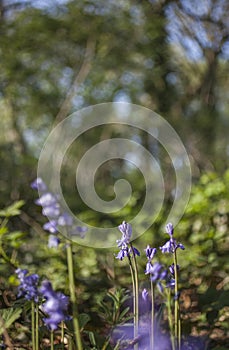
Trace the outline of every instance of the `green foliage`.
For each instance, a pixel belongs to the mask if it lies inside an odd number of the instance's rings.
[[[39,210],[35,208],[29,186],[30,180],[35,177],[37,161],[42,146],[53,125],[73,111],[89,105],[107,101],[116,101],[123,98],[161,113],[174,127],[182,139],[189,153],[194,176],[196,180],[188,207],[176,233],[186,248],[185,255],[179,254],[183,283],[197,289],[200,309],[203,298],[207,298],[210,304],[202,309],[204,320],[226,324],[227,292],[228,257],[229,245],[228,237],[229,205],[229,171],[222,175],[228,164],[228,93],[228,84],[227,25],[229,9],[228,2],[219,0],[210,2],[207,15],[204,8],[200,11],[199,5],[190,8],[186,0],[181,2],[167,1],[67,1],[63,4],[54,1],[47,7],[37,7],[31,2],[0,0],[0,98],[1,118],[0,145],[1,167],[0,171],[1,185],[0,208],[15,203],[0,211],[1,220],[0,235],[1,282],[4,289],[9,279],[14,286],[13,272],[19,262],[30,269],[50,278],[56,288],[66,288],[67,276],[63,242],[57,251],[47,248],[47,237],[40,226],[42,221]],[[96,190],[106,201],[114,198],[113,183],[119,178],[124,177],[134,186],[131,200],[121,213],[110,216],[92,212],[72,191],[75,184],[72,161],[78,159],[94,144],[102,139],[123,136],[137,138],[141,144],[151,150],[156,145],[147,135],[136,130],[131,131],[108,127],[101,130],[92,130],[77,141],[65,163],[61,178],[66,199],[72,210],[88,223],[93,225],[116,226],[124,219],[129,220],[138,212],[144,198],[144,180],[136,170],[126,173],[124,161],[106,163],[97,177]],[[79,297],[83,309],[90,313],[90,327],[97,328],[100,324],[90,311],[97,299],[103,298],[104,290],[111,288],[116,269],[116,283],[124,287],[129,286],[130,281],[125,264],[120,268],[114,263],[113,252],[103,253],[79,247],[75,259]],[[170,208],[167,201],[154,227],[138,241],[142,251],[148,243],[160,244],[164,237],[160,235],[163,216]],[[161,147],[159,151],[159,163],[165,175],[166,188],[173,188],[167,160]],[[77,86],[73,84],[87,55],[90,69]],[[64,114],[59,114],[63,100],[72,86],[74,93]],[[97,332],[88,331],[91,347],[97,342]],[[140,260],[140,274],[143,279],[145,260],[143,256]],[[23,202],[19,198],[25,199],[23,211],[27,213],[26,217],[19,216]],[[105,301],[112,306],[118,302],[109,297]],[[217,169],[216,173],[205,173],[209,169]],[[126,316],[124,307],[124,315],[116,315],[114,319]],[[208,293],[212,290],[214,297],[210,298]],[[201,171],[205,174],[199,179]],[[105,344],[101,341],[100,348]]]
[[[19,200],[21,201],[18,201],[14,203],[8,207],[3,210],[0,210],[0,216],[8,218],[14,216],[19,215],[21,211],[20,210],[23,205],[24,205],[24,201],[23,200]]]
[[[162,114],[174,127],[183,140],[191,155],[195,174],[199,174],[199,169],[209,169],[212,164],[221,170],[226,168],[228,98],[226,94],[228,82],[228,62],[225,48],[229,38],[224,37],[229,9],[222,0],[218,0],[216,7],[211,1],[209,11],[213,16],[216,10],[214,23],[201,16],[197,6],[191,15],[185,0],[186,6],[170,1],[109,1],[66,1],[63,5],[54,0],[48,9],[44,6],[37,7],[34,3],[1,0],[0,45],[0,100],[2,127],[0,132],[1,178],[2,195],[0,199],[0,206],[6,205],[9,198],[16,199],[21,198],[30,199],[31,194],[26,189],[27,184],[35,174],[36,161],[45,140],[50,131],[55,119],[68,92],[72,87],[73,95],[60,119],[64,118],[73,111],[91,104],[122,99],[148,107]],[[77,149],[84,150],[104,134],[97,131],[85,136]],[[74,86],[74,82],[87,57],[89,64],[89,71],[80,81],[80,86]],[[207,43],[198,39],[195,28],[201,28]],[[148,141],[146,136],[138,132],[142,145],[147,145]],[[199,48],[197,51],[187,48],[186,40]],[[112,129],[108,127],[108,135],[112,134]],[[220,37],[211,34],[221,32]],[[223,8],[219,15],[218,6]],[[79,202],[74,209],[80,208]]]
[[[188,270],[190,261],[195,261],[195,267],[199,267],[198,271],[203,277],[208,276],[215,280],[216,284],[219,277],[224,279],[229,269],[227,254],[229,248],[228,231],[229,203],[229,173],[227,170],[221,178],[215,173],[204,174],[200,179],[199,183],[193,186],[192,194],[184,216],[180,223],[178,232],[179,236],[187,240],[188,248],[188,260],[184,261],[185,266]],[[200,267],[202,272],[199,271]]]
[[[11,307],[13,308],[1,309],[0,312],[0,335],[14,323],[20,316],[22,312],[22,309],[20,308],[15,308]]]
[[[122,288],[118,288],[120,289],[117,289],[113,292],[108,292],[105,298],[99,303],[100,305],[100,309],[98,310],[100,315],[104,320],[107,323],[112,327],[118,324],[122,324],[131,318],[133,318],[128,315],[129,310],[129,306],[124,306],[126,301],[129,299],[129,295],[128,295],[126,290]]]
[[[20,248],[25,241],[26,235],[24,232],[18,231],[10,231],[8,227],[8,223],[9,219],[13,217],[18,216],[21,212],[20,208],[24,205],[24,201],[21,200],[14,203],[8,207],[0,211],[0,216],[4,218],[1,220],[0,229],[0,256],[3,262],[7,264],[11,264],[12,267],[17,268],[17,262],[15,258],[16,249]]]

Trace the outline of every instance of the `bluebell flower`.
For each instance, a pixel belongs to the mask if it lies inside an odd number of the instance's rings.
[[[38,303],[38,289],[39,275],[35,274],[28,275],[28,270],[18,268],[15,272],[20,282],[20,284],[18,287],[18,297],[25,297],[25,299],[29,300],[33,300]]]
[[[153,272],[153,266],[151,262],[147,262],[146,267],[145,274],[150,274],[151,272],[152,270]]]
[[[166,231],[170,236],[171,237],[172,237],[174,232],[174,228],[172,223],[168,223],[166,226]]]
[[[179,248],[183,250],[185,250],[185,248],[183,244],[182,243],[179,243],[176,245],[176,249]]]
[[[42,206],[42,214],[45,216],[51,217],[53,219],[57,219],[60,215],[60,206],[58,202],[56,197],[51,193],[47,192],[48,193],[45,193],[39,198],[35,201],[36,204]]]
[[[50,221],[44,224],[43,226],[44,230],[46,230],[53,234],[58,232],[58,230],[57,225],[58,225],[57,221],[53,220],[50,220]]]
[[[170,223],[166,225],[166,231],[169,235],[170,237],[169,241],[168,241],[161,247],[160,248],[163,254],[164,253],[173,253],[179,248],[183,250],[186,248],[182,245],[184,244],[178,243],[177,245],[176,241],[177,240],[173,238],[174,229],[172,224]]]
[[[38,205],[42,206],[42,214],[51,220],[43,225],[44,230],[49,231],[52,235],[58,232],[58,227],[66,227],[66,234],[71,238],[75,235],[79,236],[83,239],[88,228],[85,227],[73,226],[73,220],[72,216],[67,213],[62,211],[60,204],[57,197],[53,193],[49,192],[46,185],[41,178],[36,178],[30,186],[34,189],[39,189],[42,194],[35,202]],[[59,239],[52,236],[49,239],[48,247],[53,247],[57,246]]]
[[[173,241],[170,240],[168,241],[161,247],[160,248],[163,254],[164,253],[173,253],[174,251]]]
[[[174,267],[175,266],[173,262],[172,265],[169,266],[169,270],[172,276],[176,275],[175,274]],[[179,271],[180,267],[181,266],[177,265],[177,271]]]
[[[42,207],[46,207],[51,206],[57,204],[57,200],[55,196],[51,193],[47,192],[48,193],[44,193],[41,197],[36,200],[35,201],[36,204],[42,206]]]
[[[131,257],[131,255],[137,256],[136,255],[140,256],[140,252],[136,248],[132,246],[130,248],[130,241],[132,234],[132,229],[131,225],[123,221],[121,225],[119,225],[119,229],[122,234],[122,238],[121,239],[116,241],[119,248],[121,248],[119,252],[116,257],[117,259],[122,260],[125,258],[123,257]]]
[[[156,248],[152,248],[148,245],[146,249],[145,250],[147,259],[150,261],[153,259],[157,251],[157,250]]]
[[[145,274],[150,274],[150,278],[153,283],[154,281],[159,280],[160,276],[161,268],[162,270],[162,265],[158,262],[156,262],[153,264],[150,262],[149,261],[146,265],[146,269]]]
[[[49,206],[43,206],[42,213],[45,216],[47,216],[51,218],[52,219],[58,219],[58,216],[59,218],[61,212],[60,211],[60,205],[57,203],[55,203]]]
[[[48,281],[43,281],[40,291],[41,294],[46,300],[42,306],[43,311],[47,314],[48,317],[43,319],[44,322],[46,326],[48,326],[51,330],[55,330],[57,329],[59,324],[63,321],[69,320],[71,318],[67,315],[67,311],[69,302],[69,298],[62,293],[60,292],[55,292],[52,287],[52,284]]]
[[[131,225],[123,221],[121,225],[119,225],[119,229],[122,234],[122,236],[121,240],[117,240],[118,247],[120,247],[124,244],[122,243],[129,244],[130,242],[130,241],[132,234],[132,229]]]
[[[166,287],[172,289],[174,289],[175,285],[175,279],[173,278],[169,278],[166,282]]]
[[[53,235],[49,235],[48,247],[51,248],[57,248],[59,246],[60,242],[60,240],[57,236]]]
[[[148,297],[148,293],[149,294],[147,290],[144,288],[142,292],[142,297],[144,301],[147,301]]]
[[[73,225],[73,221],[72,216],[71,216],[67,213],[63,213],[63,214],[59,216],[58,221],[58,225],[63,226],[71,226]]]
[[[177,244],[175,239],[171,238],[170,239],[169,241],[168,241],[161,247],[160,248],[163,254],[164,253],[174,253],[176,250],[177,249],[179,248],[183,250],[186,248],[182,245],[184,244],[179,243]]]
[[[31,188],[35,190],[37,190],[41,192],[43,192],[47,191],[47,187],[46,185],[41,178],[39,178],[39,177],[35,179],[31,184]]]
[[[133,247],[132,246],[133,252],[130,248],[129,250],[131,254],[132,253],[132,251],[135,256],[137,255],[140,256],[140,253],[137,248]]]
[[[166,279],[168,275],[168,273],[166,269],[163,269],[160,274],[160,275],[159,279],[162,280],[166,280]]]
[[[116,257],[118,259],[122,261],[125,257],[130,256],[129,254],[129,250],[128,247],[123,247],[119,252]]]

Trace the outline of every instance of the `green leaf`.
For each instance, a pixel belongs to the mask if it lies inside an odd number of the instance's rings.
[[[5,238],[5,240],[10,242],[12,247],[14,248],[18,248],[23,242],[22,240],[26,235],[26,233],[25,232],[17,231],[13,231],[15,232],[10,232]]]
[[[115,295],[109,292],[108,291],[107,296],[108,296],[112,299],[114,303],[118,303],[118,297]]]
[[[0,236],[2,236],[8,232],[8,231],[7,227],[4,226],[0,228]]]
[[[0,333],[1,335],[4,331],[4,329],[8,329],[14,322],[16,320],[20,317],[22,310],[21,308],[10,308],[6,309],[1,309],[0,312],[0,318],[1,316],[0,323]],[[4,322],[2,325],[2,321]]]
[[[85,326],[90,320],[90,316],[87,314],[83,313],[79,315],[79,321],[80,327],[81,329],[85,327]]]
[[[128,313],[130,308],[128,307],[126,307],[121,313],[119,317],[120,321],[124,318],[124,316]]]
[[[95,338],[94,333],[90,331],[91,332],[88,332],[89,337],[91,345],[95,347],[96,346],[96,342]]]
[[[18,201],[14,203],[10,206],[6,208],[5,209],[0,211],[0,216],[7,217],[15,216],[20,214],[20,210],[19,209],[24,205],[24,201],[23,200],[19,200],[21,201]]]

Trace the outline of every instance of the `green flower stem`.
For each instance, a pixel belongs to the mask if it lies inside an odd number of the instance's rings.
[[[131,275],[133,291],[133,305],[134,321],[134,338],[136,335],[136,330],[135,326],[136,322],[135,323],[136,311],[136,297],[135,295],[136,293],[135,280],[133,268],[131,258],[132,257],[128,256],[129,263]]]
[[[132,263],[131,258],[132,257],[128,256],[130,269],[132,282],[133,292],[133,304],[134,322],[134,338],[135,340],[138,336],[138,316],[136,298],[136,283],[134,271]],[[138,350],[138,345],[137,342],[134,346],[134,350]]]
[[[154,348],[154,345],[155,327],[154,323],[155,319],[155,312],[154,303],[155,305],[154,300],[154,285],[152,281],[150,281],[151,287],[151,300],[152,304],[151,311],[151,334],[150,338],[151,344],[151,350],[155,349]]]
[[[73,263],[72,248],[72,244],[70,241],[66,241],[67,258],[68,270],[69,281],[70,299],[72,303],[73,311],[73,321],[74,333],[76,344],[78,350],[83,350],[82,342],[81,339],[80,328],[78,318],[78,313],[76,295],[75,289],[74,272]]]
[[[130,246],[133,258],[133,270],[134,278],[135,284],[134,282],[135,290],[135,300],[134,325],[134,338],[136,338],[138,337],[139,319],[139,291],[138,274],[138,270],[137,265],[136,258],[132,244],[130,242]],[[138,344],[135,344],[134,349],[137,350],[138,348]]]
[[[133,257],[133,264],[135,280],[135,288],[136,294],[135,292],[136,302],[136,322],[137,332],[138,334],[139,317],[139,288],[138,275],[138,271],[136,257],[134,253],[134,250],[132,244],[130,244]]]
[[[171,340],[172,350],[176,350],[175,343],[174,332],[173,325],[173,321],[171,307],[171,291],[170,288],[166,289],[167,293],[167,303],[168,319],[170,331],[170,336]]]
[[[69,337],[68,342],[68,350],[73,350],[73,342],[72,337]]]
[[[53,329],[50,333],[50,349],[53,350],[54,350],[54,333]]]
[[[36,302],[35,309],[35,313],[36,317],[35,322],[35,339],[36,337],[35,345],[35,349],[38,350],[39,350],[39,306]]]
[[[31,320],[32,336],[32,349],[35,350],[36,350],[35,332],[35,302],[33,301],[31,301]]]
[[[61,339],[62,349],[64,349],[64,323],[62,320],[61,325]]]
[[[174,319],[175,325],[175,339],[178,350],[180,350],[181,344],[181,327],[179,307],[178,288],[178,275],[177,264],[177,260],[176,249],[173,255],[174,259],[174,268],[175,286],[175,306],[174,315],[175,321]]]

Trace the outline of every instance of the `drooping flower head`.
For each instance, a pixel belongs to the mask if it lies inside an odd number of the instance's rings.
[[[170,236],[171,237],[172,237],[174,232],[174,228],[172,223],[168,223],[166,226],[166,231]]]
[[[122,260],[123,260],[124,257],[131,257],[131,255],[137,256],[136,255],[140,256],[140,252],[135,248],[136,247],[130,246],[130,242],[132,234],[132,226],[126,222],[124,221],[123,220],[122,224],[118,227],[122,235],[121,239],[116,241],[119,248],[121,248],[121,249],[116,257],[117,259]]]
[[[160,279],[164,279],[164,273],[163,266],[158,262],[156,262],[153,264],[150,262],[149,261],[146,265],[146,269],[145,274],[150,274],[150,278],[152,282],[159,281]]]
[[[146,288],[144,288],[142,292],[142,297],[144,301],[147,301],[149,293],[148,292]]]
[[[170,223],[166,225],[166,231],[169,235],[170,237],[169,241],[168,241],[161,247],[160,248],[163,254],[164,253],[173,253],[179,248],[183,250],[186,248],[180,243],[178,243],[177,245],[176,240],[173,236],[174,230],[172,223]]]
[[[154,257],[157,251],[157,250],[156,248],[152,248],[148,245],[145,250],[146,256],[149,261],[151,261]]]
[[[47,299],[46,300],[42,306],[43,311],[48,315],[48,317],[43,319],[44,322],[46,326],[48,326],[51,330],[55,330],[57,329],[59,324],[63,321],[69,320],[70,318],[67,314],[67,312],[69,300],[67,296],[60,292],[55,292],[52,287],[52,284],[48,281],[43,281],[42,285],[40,289],[40,292],[43,298]]]
[[[117,240],[118,246],[119,248],[123,243],[127,244],[131,242],[130,241],[132,234],[132,226],[126,222],[124,220],[120,226],[119,224],[119,229],[122,234],[122,236],[121,240]]]
[[[31,187],[36,190],[39,190],[41,196],[34,202],[38,205],[42,206],[42,214],[50,219],[50,220],[43,225],[44,230],[46,230],[54,236],[58,231],[58,227],[65,227],[67,232],[69,236],[77,235],[83,238],[87,229],[86,227],[73,226],[73,221],[72,216],[67,213],[62,211],[59,201],[57,196],[52,193],[48,191],[48,189],[46,185],[41,178],[38,178],[32,182]],[[56,247],[58,246],[59,239],[56,236],[55,241],[52,235],[49,239],[49,246]]]
[[[129,249],[127,245],[125,247],[123,246],[121,250],[119,252],[116,257],[116,259],[118,259],[122,261],[123,259],[129,255]]]
[[[50,232],[52,234],[57,233],[58,231],[58,226],[56,221],[55,220],[51,220],[49,221],[43,225],[44,230],[46,230]]]
[[[175,267],[174,269],[175,266],[173,262],[169,267],[169,270],[172,276],[175,276]],[[179,265],[175,265],[177,266],[177,271],[179,271],[180,267]]]
[[[46,185],[41,178],[39,178],[39,177],[35,179],[31,184],[31,188],[35,190],[38,190],[39,192],[43,192],[47,191],[47,187]]]
[[[28,270],[18,268],[15,272],[20,282],[20,284],[18,287],[18,297],[25,297],[25,299],[29,300],[33,300],[38,303],[38,289],[39,275],[35,274],[28,275]]]
[[[51,234],[49,235],[48,246],[50,248],[57,248],[59,246],[60,242],[60,239],[56,236]]]

